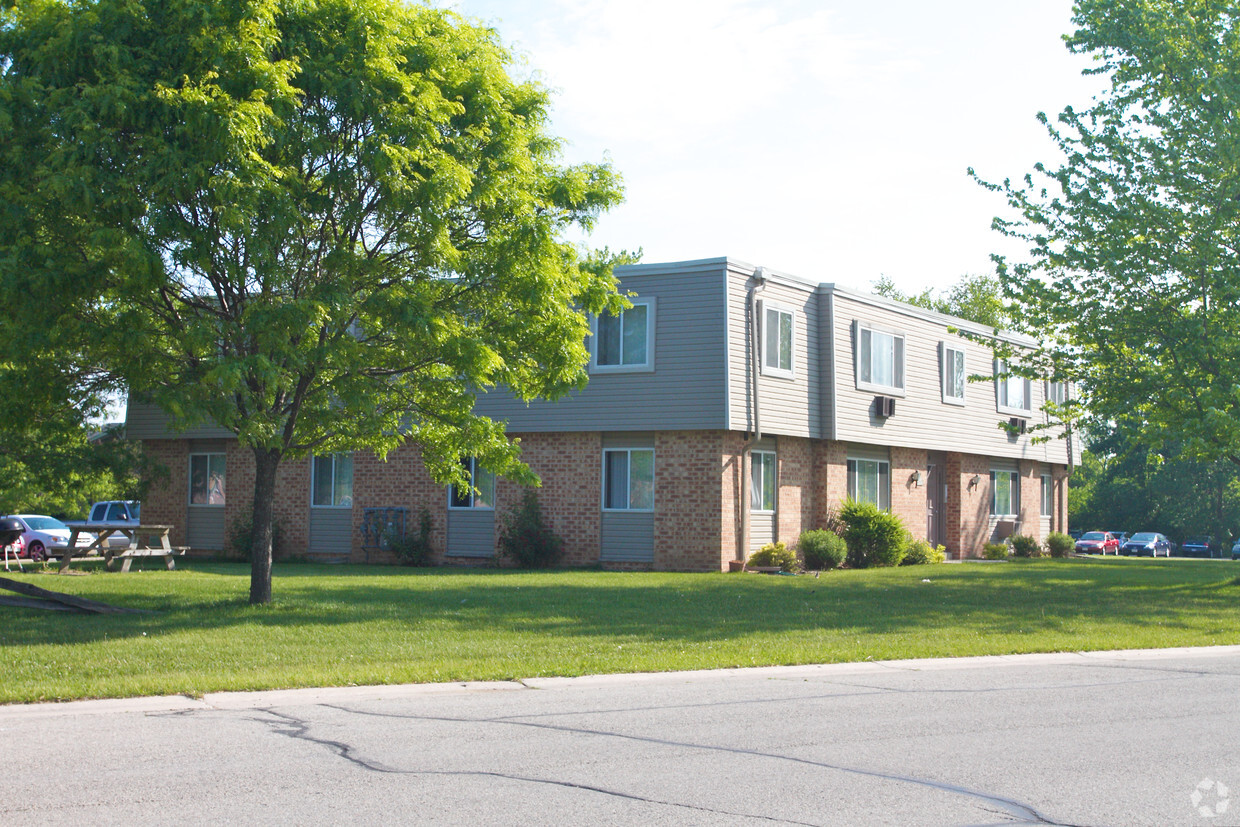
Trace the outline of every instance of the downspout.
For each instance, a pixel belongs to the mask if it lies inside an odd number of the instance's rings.
[[[751,522],[749,501],[751,494],[752,478],[750,466],[751,453],[754,446],[762,437],[760,422],[760,362],[759,352],[760,338],[757,311],[757,300],[765,287],[767,278],[764,267],[757,267],[753,274],[753,284],[749,290],[747,298],[747,310],[750,326],[750,340],[749,344],[750,360],[749,366],[751,390],[753,403],[753,430],[743,442],[740,459],[741,482],[738,502],[741,512],[741,529],[739,533],[736,560],[744,561],[748,555]]]

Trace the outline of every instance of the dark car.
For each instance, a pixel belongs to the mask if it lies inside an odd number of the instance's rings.
[[[1121,543],[1120,553],[1127,555],[1148,556],[1155,557],[1162,556],[1171,557],[1172,545],[1169,539],[1164,534],[1153,532],[1139,532],[1126,541]]]
[[[1079,553],[1096,553],[1101,554],[1114,553],[1118,554],[1119,543],[1110,532],[1098,531],[1091,531],[1084,534],[1076,541],[1075,550]]]
[[[1122,548],[1123,544],[1129,539],[1129,533],[1126,531],[1113,531],[1108,532],[1113,535]]]
[[[1233,561],[1240,560],[1240,539],[1237,539],[1235,543],[1232,548],[1231,554],[1231,558]]]
[[[1188,538],[1180,547],[1181,556],[1192,557],[1200,557],[1209,558],[1222,556],[1220,544],[1210,535],[1197,535]]]

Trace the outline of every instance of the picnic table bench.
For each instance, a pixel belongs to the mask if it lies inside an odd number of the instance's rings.
[[[128,572],[133,559],[139,557],[162,557],[168,570],[175,569],[175,557],[183,555],[189,547],[170,545],[169,534],[173,526],[158,524],[124,525],[101,523],[81,523],[70,526],[71,533],[66,545],[49,548],[49,553],[60,556],[60,573],[66,572],[74,558],[95,554],[102,556],[108,569],[113,570],[114,561],[121,560],[120,572]],[[87,545],[78,545],[78,537],[84,533],[95,534],[94,540]],[[113,546],[108,540],[114,536],[122,536],[128,539],[128,544]]]

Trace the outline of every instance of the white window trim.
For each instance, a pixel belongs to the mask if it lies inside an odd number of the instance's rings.
[[[941,399],[944,404],[963,406],[967,405],[967,387],[968,389],[966,351],[960,346],[941,340],[939,348],[941,383]],[[962,364],[966,365],[964,386],[960,397],[951,396],[948,392],[950,375],[948,368],[948,356],[950,352],[958,353]]]
[[[628,455],[629,480],[628,501],[631,501],[632,488],[631,479],[632,460],[631,456],[634,451],[650,452],[651,456],[653,475],[657,458],[653,447],[632,446],[624,447],[605,447],[602,452],[602,460],[600,468],[600,502],[602,511],[609,513],[653,513],[656,505],[653,476],[652,475],[651,508],[636,508],[632,507],[616,508],[607,506],[607,454],[612,453],[624,453]]]
[[[199,451],[190,453],[187,465],[187,477],[186,502],[188,507],[197,508],[225,508],[227,501],[227,472],[226,451]],[[192,502],[193,480],[193,459],[197,456],[203,456],[207,457],[218,456],[225,458],[225,470],[224,474],[225,486],[225,503],[196,503]],[[208,458],[208,479],[210,462]]]
[[[335,481],[337,462],[337,458],[341,453],[335,453],[327,455],[311,455],[311,475],[310,504],[312,508],[323,509],[352,510],[352,503],[347,505],[335,504],[327,505],[314,503],[315,481],[315,475],[317,472],[317,459],[325,457],[331,457],[331,461],[332,484],[330,488],[333,494],[334,499],[335,487]]]
[[[759,302],[759,332],[760,370],[762,375],[794,380],[797,362],[797,324],[798,314],[796,309],[774,302],[764,300]],[[785,369],[767,364],[766,339],[766,316],[768,310],[789,316],[792,332],[790,360],[790,369]]]
[[[1040,504],[1041,509],[1040,516],[1045,517],[1054,517],[1054,503],[1055,497],[1054,484],[1052,475],[1046,474],[1041,475]],[[1046,501],[1049,495],[1049,505]]]
[[[856,320],[854,326],[854,369],[855,385],[858,390],[889,396],[902,398],[906,396],[908,343],[906,333]],[[890,386],[866,382],[861,379],[861,334],[863,330],[885,334],[901,340],[901,361],[899,365],[899,372],[904,382],[904,387]]]
[[[655,371],[655,335],[657,311],[657,299],[653,297],[636,297],[629,300],[632,305],[646,307],[647,318],[646,341],[646,362],[640,364],[620,365],[601,365],[597,363],[598,345],[598,316],[590,315],[590,331],[591,335],[589,373],[649,373]]]
[[[1051,390],[1053,386],[1058,385],[1062,386],[1063,392],[1063,399],[1055,403],[1062,405],[1070,398],[1069,387],[1068,382],[1058,382],[1050,380],[1046,380],[1044,384],[1044,400],[1047,402],[1053,402]]]
[[[991,481],[990,502],[990,516],[998,519],[1009,518],[1019,518],[1021,506],[1020,486],[1021,484],[1019,472],[1008,469],[995,469],[990,470]],[[1015,511],[1001,513],[996,511],[997,483],[998,474],[1004,474],[1010,477],[1011,493],[1009,505],[1015,505]]]
[[[1010,377],[1006,374],[1006,360],[996,359],[994,363],[994,377],[996,409],[999,413],[1022,418],[1028,418],[1032,415],[1033,409],[1032,391],[1033,387],[1032,381],[1025,377],[1014,376]],[[1011,379],[1018,379],[1024,382],[1027,407],[1023,408],[1016,408],[1005,404],[1006,391],[1004,386]]]
[[[778,508],[778,475],[777,452],[770,450],[752,450],[751,455],[750,482],[750,510],[752,514],[769,515],[775,514]],[[754,477],[753,471],[754,464],[754,458],[758,456],[770,457],[770,461],[776,463],[776,471],[775,490],[773,498],[776,507],[771,509],[755,508],[752,506]],[[765,497],[759,497],[761,501]]]
[[[881,490],[879,494],[880,503],[874,504],[881,510],[891,512],[891,464],[889,460],[855,456],[846,456],[845,470],[846,484],[847,486],[849,476],[847,472],[848,463],[873,463],[880,466],[887,465],[887,477],[886,505],[880,504],[883,497]],[[858,499],[855,487],[849,486],[847,492],[849,498],[854,500]],[[853,475],[855,479],[859,478],[859,473]],[[883,475],[879,473],[880,481]]]
[[[497,478],[491,474],[492,486],[491,492],[492,505],[477,505],[473,503],[477,496],[473,490],[469,491],[470,504],[462,506],[453,504],[453,492],[454,486],[449,485],[447,489],[447,506],[450,511],[476,512],[495,511],[494,501],[496,496]],[[470,483],[471,489],[478,469],[477,459],[469,456],[470,468]]]

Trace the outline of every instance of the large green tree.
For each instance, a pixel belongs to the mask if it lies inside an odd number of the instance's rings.
[[[473,456],[495,473],[533,482],[501,424],[474,414],[475,393],[502,385],[520,398],[555,397],[584,383],[586,315],[622,306],[610,271],[616,257],[588,252],[560,240],[571,225],[586,227],[621,196],[618,178],[607,165],[563,166],[548,124],[546,89],[509,76],[510,58],[494,33],[447,12],[383,0],[35,0],[10,6],[0,24],[0,199],[6,203],[0,230],[0,300],[23,294],[35,321],[55,325],[54,351],[163,407],[182,427],[210,420],[233,432],[254,455],[252,603],[271,598],[271,515],[277,468],[284,458],[364,448],[383,454],[412,438],[436,479],[462,483],[459,457]]]
[[[1074,381],[1092,412],[1155,449],[1172,439],[1183,454],[1206,460],[1224,458],[1240,465],[1240,36],[1237,5],[1228,0],[1079,0],[1074,7],[1075,32],[1065,40],[1070,51],[1094,58],[1092,72],[1109,78],[1109,89],[1084,110],[1068,108],[1053,119],[1040,115],[1063,156],[1057,165],[1039,164],[1021,180],[985,185],[1005,195],[1012,212],[994,222],[1000,232],[1028,243],[1028,255],[1017,260],[997,259],[1005,296],[1014,302],[1013,325],[1047,342],[1039,371]]]
[[[1001,329],[1007,326],[1007,310],[998,277],[987,274],[966,274],[944,291],[927,288],[920,293],[908,294],[901,291],[890,277],[883,275],[873,284],[874,293],[882,296],[979,323],[992,328]]]

